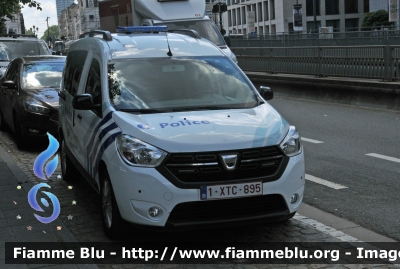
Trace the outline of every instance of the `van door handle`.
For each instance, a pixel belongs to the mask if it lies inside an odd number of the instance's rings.
[[[77,114],[77,118],[79,119],[83,119],[82,118],[81,114]]]

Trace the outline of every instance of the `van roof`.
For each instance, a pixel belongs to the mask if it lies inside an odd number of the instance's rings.
[[[109,51],[109,57],[112,59],[135,58],[157,58],[168,57],[168,46],[172,53],[172,57],[193,56],[224,56],[225,54],[211,42],[207,40],[199,38],[194,38],[184,34],[168,33],[137,33],[135,34],[112,34],[112,40],[108,41],[103,40],[100,38],[83,38],[72,44],[70,49],[82,49],[87,50],[89,43],[93,47],[96,43],[101,47],[100,43],[109,45],[103,48]]]

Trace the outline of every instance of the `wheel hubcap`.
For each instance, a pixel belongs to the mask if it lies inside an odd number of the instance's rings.
[[[108,180],[106,179],[105,178],[104,182],[102,194],[102,203],[103,215],[104,221],[107,227],[110,228],[112,224],[112,200],[110,184]]]

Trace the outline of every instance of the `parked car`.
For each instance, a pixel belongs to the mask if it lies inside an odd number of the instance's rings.
[[[167,32],[166,26],[156,27],[144,26],[140,27],[122,27],[117,35],[98,30],[84,34],[69,48],[60,91],[60,104],[59,135],[62,179],[72,180],[82,174],[101,195],[103,228],[109,237],[119,236],[126,221],[155,228],[218,225],[233,225],[263,221],[283,221],[293,217],[302,202],[305,180],[304,155],[299,134],[266,100],[273,98],[272,90],[265,86],[258,91],[237,64],[215,45],[199,38],[198,34],[188,35]]]
[[[0,77],[3,75],[10,61],[15,58],[20,57],[36,55],[44,56],[45,55],[51,55],[50,51],[44,40],[38,38],[33,35],[11,34],[0,34]]]
[[[58,92],[60,87],[61,79],[66,57],[64,56],[49,56],[34,56],[20,57],[11,61],[9,66],[4,75],[0,80],[0,130],[4,131],[7,125],[15,132],[18,147],[24,147],[30,138],[47,137],[47,132],[57,136],[58,112],[59,101]]]

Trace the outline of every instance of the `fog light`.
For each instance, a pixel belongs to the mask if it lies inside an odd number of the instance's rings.
[[[293,204],[297,202],[298,198],[298,194],[294,194],[291,196],[290,203],[292,203]]]
[[[156,207],[151,207],[148,212],[150,213],[148,214],[152,217],[155,217],[159,215],[160,211],[160,208]]]
[[[34,133],[39,133],[39,130],[29,128],[29,132]]]

